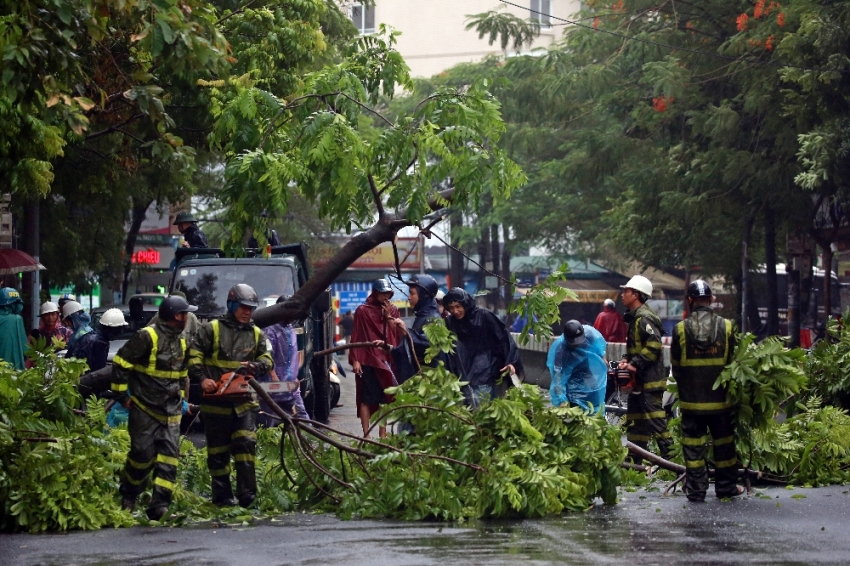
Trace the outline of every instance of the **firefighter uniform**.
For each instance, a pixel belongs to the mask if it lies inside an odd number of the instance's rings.
[[[661,338],[662,332],[661,321],[655,312],[644,303],[636,309],[625,314],[624,319],[628,326],[626,360],[636,368],[635,380],[636,385],[628,398],[627,407],[627,439],[645,450],[654,434],[662,458],[667,457],[671,441],[671,435],[667,428],[667,417],[663,405],[663,395],[666,388],[666,376],[663,363]]]
[[[671,346],[671,359],[674,378],[677,382],[683,439],[683,451],[686,469],[685,490],[690,500],[704,500],[708,486],[706,430],[711,434],[716,472],[715,491],[719,497],[737,495],[737,461],[732,418],[732,406],[729,402],[724,388],[713,389],[715,381],[732,358],[736,344],[734,323],[719,316],[706,306],[696,306],[687,319],[678,323],[674,329]]]
[[[256,447],[256,425],[254,409],[259,405],[253,392],[249,398],[234,400],[202,398],[201,405],[207,444],[207,460],[211,478],[213,503],[220,505],[233,505],[233,493],[230,481],[230,462],[232,453],[236,471],[236,495],[241,505],[249,505],[256,495],[255,457]],[[222,375],[240,368],[241,362],[255,362],[257,375],[265,375],[274,368],[266,337],[260,328],[251,323],[243,324],[236,320],[233,313],[229,312],[222,317],[200,327],[190,351],[189,374],[192,382],[199,382],[206,378],[219,382]]]
[[[120,349],[114,357],[111,390],[119,395],[119,402],[125,402],[128,394],[133,398],[129,408],[128,430],[131,444],[121,481],[120,492],[125,499],[133,501],[146,487],[149,477],[153,471],[153,490],[148,513],[169,506],[175,485],[179,451],[179,430],[183,403],[180,384],[187,375],[188,353],[187,343],[178,329],[160,322],[156,326],[143,328],[134,334]]]

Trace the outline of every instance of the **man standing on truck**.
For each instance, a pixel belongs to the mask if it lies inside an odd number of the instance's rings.
[[[205,234],[198,228],[196,219],[192,216],[191,212],[179,212],[172,225],[176,225],[184,238],[183,247],[196,248],[209,248]]]
[[[175,485],[179,452],[179,429],[183,405],[180,382],[187,375],[188,345],[182,334],[189,313],[198,309],[181,298],[172,296],[162,301],[159,308],[159,322],[154,326],[140,329],[122,346],[114,358],[111,389],[117,396],[117,401],[129,409],[128,428],[131,443],[119,490],[122,496],[122,507],[131,510],[135,507],[137,497],[145,488],[149,477],[153,471],[153,491],[146,515],[151,520],[160,520],[167,511]]]
[[[680,407],[683,451],[686,471],[685,491],[690,501],[704,501],[708,487],[706,431],[711,435],[716,472],[715,491],[718,497],[733,497],[743,493],[743,488],[737,485],[737,462],[732,415],[733,407],[727,400],[726,388],[714,388],[714,383],[727,364],[731,362],[736,345],[736,329],[734,323],[717,315],[710,306],[713,299],[712,291],[704,280],[690,282],[687,292],[689,316],[674,327],[671,345],[671,361],[673,376],[677,383]]]
[[[654,435],[662,458],[667,458],[671,442],[671,435],[667,427],[667,417],[663,405],[663,394],[666,389],[666,378],[663,362],[661,337],[663,333],[660,318],[645,302],[652,296],[652,283],[645,277],[636,274],[623,286],[622,297],[624,306],[629,310],[623,318],[628,323],[626,357],[619,363],[619,369],[628,371],[634,378],[636,383],[629,396],[627,404],[627,440],[646,450],[650,440]],[[636,463],[640,463],[641,458],[635,458]]]
[[[350,350],[349,360],[355,374],[356,402],[364,436],[369,432],[371,416],[378,410],[380,405],[390,401],[384,393],[385,388],[397,385],[390,353],[384,349],[374,348],[358,348]],[[399,317],[399,310],[389,302],[394,293],[387,279],[379,279],[373,282],[372,291],[366,302],[356,309],[351,339],[352,343],[382,341],[394,348],[399,343],[403,329],[403,323]],[[386,425],[379,426],[379,437],[386,438]]]
[[[268,348],[268,341],[262,330],[251,322],[251,316],[260,303],[256,291],[247,284],[237,284],[228,291],[226,314],[201,327],[190,350],[189,375],[192,381],[200,383],[205,396],[216,392],[223,375],[239,369],[251,377],[266,375],[274,368],[273,361]],[[235,399],[204,396],[201,402],[207,445],[207,463],[211,475],[212,501],[217,506],[236,506],[249,507],[256,497],[255,453],[256,449],[256,422],[254,410],[259,404],[252,392],[248,397]],[[236,467],[236,499],[234,499],[230,479],[231,453]]]

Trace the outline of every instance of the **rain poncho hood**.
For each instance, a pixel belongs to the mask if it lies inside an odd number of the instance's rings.
[[[400,336],[395,327],[389,325],[384,321],[381,303],[376,294],[372,293],[367,299],[365,303],[357,308],[355,312],[351,342],[365,342],[377,340],[382,340],[394,347],[398,345]],[[363,365],[367,365],[371,367],[382,368],[387,364],[391,363],[390,355],[380,348],[354,348],[349,351],[350,364],[357,360]],[[390,316],[395,318],[399,317],[399,311],[394,305],[389,308]]]
[[[702,350],[706,349],[725,339],[725,322],[723,318],[715,314],[712,308],[705,306],[699,306],[692,309],[691,315],[684,322],[685,333],[689,343]]]
[[[457,319],[451,316],[446,319],[447,327],[458,336],[458,340],[455,353],[449,358],[449,368],[457,375],[474,387],[482,385],[494,386],[502,378],[501,369],[511,363],[519,374],[523,374],[523,369],[519,355],[519,350],[504,323],[493,313],[487,309],[479,308],[474,304],[474,298],[462,289],[456,288],[449,291],[444,298],[445,305],[455,302],[461,303],[465,309],[464,319]]]
[[[550,347],[547,359],[547,366],[551,375],[550,396],[552,404],[557,407],[568,401],[589,411],[600,413],[604,410],[605,395],[607,383],[607,366],[604,360],[607,344],[601,334],[591,326],[583,325],[586,340],[579,346],[569,347],[561,334]]]
[[[73,333],[68,341],[68,346],[72,346],[83,336],[93,331],[92,327],[90,326],[91,322],[91,316],[84,311],[78,311],[69,316],[72,323]]]

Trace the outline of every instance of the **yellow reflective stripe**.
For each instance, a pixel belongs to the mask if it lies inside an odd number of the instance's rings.
[[[705,462],[704,458],[699,460],[686,460],[685,463],[686,468],[694,469],[697,468],[701,468],[705,466]]]
[[[667,415],[664,410],[647,413],[631,413],[627,414],[627,420],[651,419],[658,418],[663,418]]]
[[[125,472],[124,476],[125,480],[134,485],[141,485],[146,482],[150,474],[146,474],[143,478],[137,480],[131,477],[127,474]]]
[[[210,475],[213,477],[223,476],[231,474],[230,473],[230,469],[229,465],[224,468],[220,469],[210,469]]]
[[[718,366],[725,366],[726,362],[725,358],[707,358],[687,359],[684,355],[680,365],[683,367],[695,367]]]
[[[645,348],[654,348],[661,349],[662,347],[662,343],[658,341],[647,341],[644,345]]]
[[[732,443],[735,437],[731,436],[720,438],[713,441],[713,445],[717,446],[725,444]]]
[[[233,459],[237,462],[255,462],[255,456],[250,454],[236,454]]]
[[[157,462],[171,465],[176,466],[178,465],[178,459],[174,457],[160,454],[155,457]]]
[[[254,402],[247,402],[234,407],[235,412],[240,415],[258,406],[258,404]]]
[[[630,441],[642,441],[649,442],[651,438],[647,435],[629,434],[627,434],[627,439]]]
[[[737,465],[737,458],[732,458],[732,459],[720,461],[715,462],[715,468],[724,468],[733,467]]]
[[[660,381],[656,381],[644,383],[643,386],[644,389],[666,388],[667,384],[666,380],[662,380]]]
[[[134,397],[133,400],[133,404],[146,414],[158,421],[164,424],[179,424],[182,418],[182,415],[176,415],[168,416],[160,414],[148,408],[140,401]]]
[[[703,403],[687,402],[680,400],[679,405],[681,410],[692,411],[705,411],[726,409],[732,406],[732,404],[728,402],[709,402]]]
[[[126,369],[131,369],[134,367],[133,364],[129,362],[122,357],[116,354],[113,359],[113,363],[117,365]]]
[[[214,455],[226,453],[229,451],[229,444],[224,446],[212,447],[207,448],[208,455]]]
[[[686,446],[700,446],[704,445],[707,437],[703,436],[698,438],[694,438],[682,437],[682,444]]]
[[[175,483],[164,479],[159,477],[155,477],[154,484],[166,489],[170,491],[174,491]]]
[[[259,327],[255,326],[253,328],[254,332],[255,344],[255,352],[258,347],[260,342],[260,335],[261,331]]]
[[[243,438],[244,437],[252,438],[256,438],[256,433],[248,430],[238,430],[231,434],[231,439]]]
[[[233,409],[229,407],[222,407],[210,405],[201,405],[201,412],[204,413],[223,415],[230,415],[233,413]]]
[[[138,469],[143,470],[147,469],[153,465],[154,459],[152,459],[145,463],[141,463],[134,460],[128,457],[127,459],[127,463],[134,468]]]
[[[110,387],[112,391],[121,392],[127,391],[129,386],[125,383],[116,383],[112,382]]]
[[[668,431],[664,431],[660,433],[657,433],[657,437],[663,439],[672,438],[672,434]]]

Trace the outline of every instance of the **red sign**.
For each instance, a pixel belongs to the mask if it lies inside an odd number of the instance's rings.
[[[131,258],[131,263],[135,264],[154,265],[159,264],[160,260],[160,252],[149,247],[148,249],[134,252]]]

